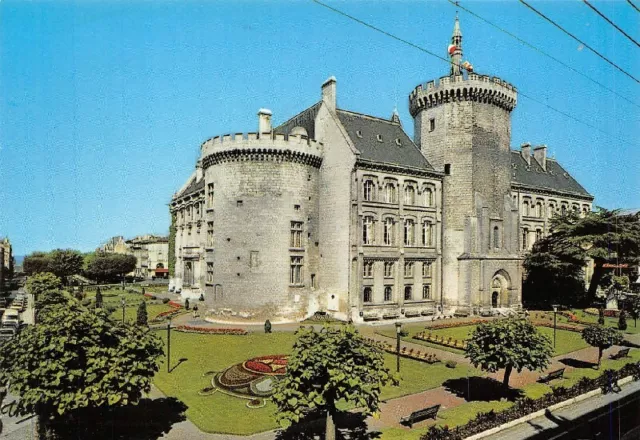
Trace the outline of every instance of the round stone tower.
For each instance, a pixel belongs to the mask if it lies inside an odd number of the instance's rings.
[[[470,307],[474,309],[492,305],[492,280],[499,275],[505,280],[498,305],[502,307],[520,305],[521,271],[518,256],[517,212],[511,205],[510,191],[511,173],[510,159],[511,113],[517,102],[517,89],[502,79],[474,73],[470,63],[462,60],[462,34],[457,16],[448,52],[451,62],[450,74],[439,79],[418,85],[409,96],[410,113],[414,118],[414,139],[434,167],[445,172],[443,187],[443,291],[445,305],[452,307]]]
[[[322,144],[307,138],[304,129],[294,130],[288,135],[274,133],[271,128],[270,111],[260,110],[259,133],[227,135],[210,139],[202,145],[202,161],[206,186],[213,191],[211,206],[207,213],[208,226],[212,232],[208,242],[207,264],[210,275],[207,284],[207,306],[209,319],[221,321],[285,321],[303,319],[308,312],[318,260],[317,250],[318,210],[317,184],[319,167],[322,161]]]

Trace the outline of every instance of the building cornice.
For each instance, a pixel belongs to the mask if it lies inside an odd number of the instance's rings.
[[[435,178],[435,179],[442,180],[444,173],[433,170],[423,169],[425,168],[412,167],[382,162],[378,162],[364,159],[358,158],[355,165],[357,169],[372,171],[380,171],[392,174],[401,174],[415,176]]]
[[[578,199],[584,201],[592,202],[595,198],[591,195],[586,195],[572,192],[568,191],[560,191],[548,188],[544,188],[536,187],[515,182],[511,182],[511,188],[514,190],[522,190],[533,193],[538,194],[560,197],[570,198],[574,199]]]

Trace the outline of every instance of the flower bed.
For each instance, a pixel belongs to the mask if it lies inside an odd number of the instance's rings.
[[[421,438],[421,440],[460,440],[507,423],[559,403],[600,388],[606,393],[616,390],[614,384],[620,379],[627,376],[632,376],[633,380],[640,380],[640,363],[628,363],[621,369],[617,371],[611,370],[606,370],[598,377],[593,379],[584,377],[576,384],[568,388],[560,386],[552,389],[552,391],[537,399],[524,398],[517,400],[515,404],[503,411],[497,412],[492,410],[485,413],[478,413],[475,418],[465,424],[452,429],[447,426],[442,427],[438,426],[431,427]]]
[[[469,320],[455,322],[441,323],[425,326],[426,330],[434,330],[451,328],[469,326],[478,325],[478,324],[490,322],[490,320],[486,319],[473,319]]]
[[[180,309],[181,308],[183,308],[183,305],[174,301],[169,301],[168,304],[169,305],[172,307]]]
[[[402,346],[400,352],[400,356],[411,359],[431,364],[436,363],[441,361],[435,354],[412,349],[414,348],[409,349],[405,346]],[[370,338],[364,338],[367,343],[392,354],[396,354],[397,352],[396,348],[392,345],[388,343],[380,341]]]
[[[556,329],[569,331],[581,333],[584,330],[585,326],[576,324],[577,325],[571,324],[567,324],[557,323],[555,326]],[[553,322],[539,321],[532,320],[531,322],[536,326],[546,327],[550,328],[554,328]]]
[[[466,348],[466,341],[454,339],[450,337],[446,339],[442,336],[439,336],[430,332],[422,332],[413,336],[413,340],[414,339],[420,340],[444,346],[458,349],[463,350]]]
[[[144,296],[148,298],[155,299],[156,299],[155,295],[154,295],[150,293],[145,293]]]
[[[175,327],[175,330],[188,333],[210,334],[221,335],[246,335],[249,333],[245,330],[240,328],[218,328],[202,327],[194,326],[183,325]]]

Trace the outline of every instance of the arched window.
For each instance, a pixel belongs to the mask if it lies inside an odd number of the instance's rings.
[[[404,300],[411,300],[412,298],[412,286],[405,286],[404,293]]]
[[[431,207],[434,205],[433,200],[433,190],[430,188],[426,188],[423,193],[424,201],[424,205],[427,207]]]
[[[422,298],[425,299],[429,299],[431,298],[431,294],[430,285],[423,285],[423,293]]]
[[[371,287],[366,287],[364,288],[363,297],[363,302],[368,303],[372,302],[372,291]]]
[[[428,247],[432,247],[433,245],[433,226],[434,226],[429,220],[423,222],[422,229],[422,242],[423,246]]]
[[[530,214],[530,207],[528,199],[523,202],[523,215],[525,216],[529,216]]]
[[[394,184],[395,183],[387,182],[385,186],[385,202],[390,203],[396,203],[396,188]]]
[[[541,240],[543,238],[543,234],[541,229],[536,229],[536,241]]]
[[[363,277],[368,278],[374,277],[373,276],[373,261],[365,261],[363,264]]]
[[[392,245],[393,243],[393,232],[394,222],[392,218],[386,218],[383,225],[384,227],[384,237],[383,237],[385,246],[386,245]]]
[[[363,189],[363,197],[365,201],[372,201],[374,197],[374,182],[371,180],[367,180],[364,182]]]
[[[414,220],[412,219],[405,219],[404,224],[404,245],[407,246],[413,246],[415,241],[414,239],[415,231],[414,233],[415,225]]]
[[[500,231],[498,226],[494,226],[493,231],[493,245],[494,249],[499,249],[500,247]]]
[[[404,204],[409,205],[415,205],[415,190],[413,186],[409,185],[405,187],[405,193]]]
[[[392,301],[393,294],[393,290],[392,286],[385,286],[384,293],[384,300],[385,302],[389,302]]]
[[[547,217],[550,218],[552,218],[553,217],[555,213],[556,207],[554,203],[550,203],[548,209],[548,213]]]
[[[541,201],[537,201],[536,206],[536,211],[535,213],[536,217],[541,218],[543,217],[543,206]]]
[[[566,215],[567,211],[567,206],[563,204],[561,207],[561,213],[563,216]]]
[[[372,216],[367,216],[363,218],[363,243],[368,245],[374,243],[374,220]]]

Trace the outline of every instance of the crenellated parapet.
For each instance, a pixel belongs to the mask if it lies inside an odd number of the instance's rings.
[[[421,110],[434,107],[448,102],[461,101],[472,101],[496,105],[510,112],[514,109],[517,103],[517,90],[515,86],[497,77],[493,77],[473,73],[469,73],[466,79],[462,75],[446,76],[441,78],[437,81],[430,81],[425,84],[418,85],[411,93],[409,97],[409,107],[411,115],[415,117]]]
[[[239,133],[213,137],[205,142],[201,146],[202,163],[204,169],[215,164],[234,161],[283,161],[307,164],[319,168],[322,162],[322,143],[302,135],[288,135],[270,132],[264,133]]]

